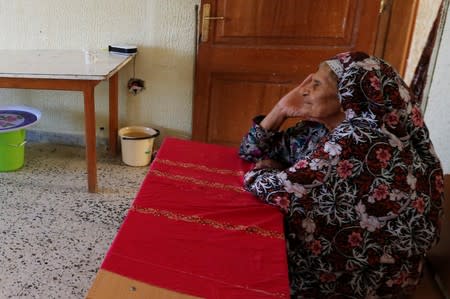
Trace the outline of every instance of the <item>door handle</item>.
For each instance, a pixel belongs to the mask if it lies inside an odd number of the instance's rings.
[[[203,20],[223,20],[226,18],[224,17],[204,17]]]
[[[385,0],[381,0],[380,3],[379,14],[382,14],[386,8],[387,4],[387,1]]]
[[[223,20],[225,20],[225,17],[221,16],[210,16],[211,10],[211,4],[208,3],[203,5],[202,10],[202,16],[201,37],[201,42],[207,42],[209,37],[209,31],[210,21]]]

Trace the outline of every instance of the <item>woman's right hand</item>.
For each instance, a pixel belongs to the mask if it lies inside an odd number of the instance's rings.
[[[304,95],[303,94],[307,86],[312,80],[312,74],[310,74],[302,83],[293,89],[281,98],[278,102],[272,109],[268,115],[261,121],[260,125],[265,129],[274,131],[278,130],[287,118],[291,118],[298,117],[303,118],[307,115],[305,111]]]
[[[312,74],[310,74],[302,83],[283,96],[280,100],[276,105],[278,109],[283,115],[284,118],[305,117],[304,101],[304,97],[305,87],[311,82],[312,78]]]

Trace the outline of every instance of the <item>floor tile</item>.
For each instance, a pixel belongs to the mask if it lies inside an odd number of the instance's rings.
[[[84,148],[49,144],[27,144],[24,167],[14,172],[0,172],[0,298],[83,298],[86,293],[138,190],[149,168],[125,166],[119,157],[112,157],[104,151],[98,150],[98,179],[100,188],[98,193],[88,193],[85,155]]]

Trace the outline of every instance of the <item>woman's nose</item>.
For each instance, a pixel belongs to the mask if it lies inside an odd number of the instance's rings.
[[[310,88],[304,87],[300,90],[300,94],[303,96],[305,96],[309,95],[310,90],[308,89]]]

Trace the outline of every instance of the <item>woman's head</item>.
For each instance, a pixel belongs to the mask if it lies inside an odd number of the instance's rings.
[[[338,89],[337,87],[338,79],[336,75],[326,63],[321,63],[317,71],[309,76],[302,84],[301,92],[303,97],[303,104],[308,118],[322,123],[330,129],[332,129],[338,125],[345,117],[345,116],[338,97]]]
[[[357,116],[368,120],[380,128],[389,125],[395,125],[395,118],[399,121],[405,120],[407,112],[413,109],[414,101],[406,84],[391,66],[378,58],[370,56],[362,52],[348,52],[338,54],[334,57],[321,63],[317,71],[309,76],[302,84],[305,114],[308,118],[322,123],[331,130],[345,120]],[[416,114],[421,114],[418,110]]]
[[[406,84],[393,67],[381,59],[359,52],[348,52],[336,55],[332,60],[339,63],[336,68],[343,71],[339,75],[337,86],[340,103],[345,113],[345,121],[333,138],[337,140],[346,134],[338,135],[344,132],[351,132],[354,139],[359,141],[364,139],[364,134],[358,135],[356,131],[376,132],[385,136],[390,146],[400,149],[410,146],[421,149],[415,154],[428,163],[436,163],[436,159],[418,103]]]
[[[370,115],[380,128],[392,112],[409,110],[414,103],[407,86],[395,70],[388,64],[382,60],[362,52],[348,52],[339,54],[326,62],[338,77],[338,96],[343,110],[346,112],[347,118],[351,118],[356,116],[367,117]]]

